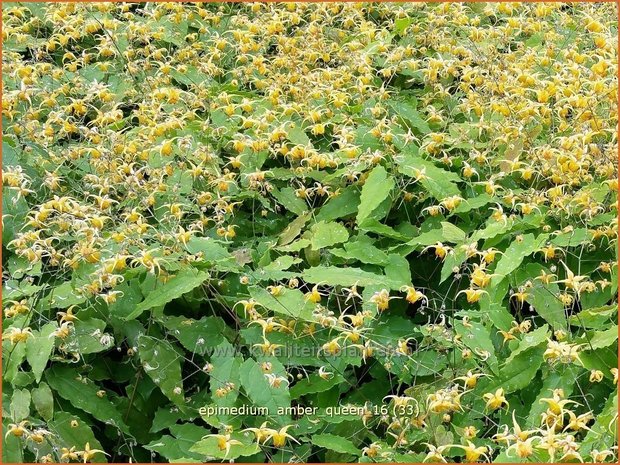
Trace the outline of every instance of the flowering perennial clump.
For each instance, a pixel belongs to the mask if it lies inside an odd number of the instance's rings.
[[[217,461],[288,462],[617,462],[617,191],[617,6],[613,3],[107,3],[2,3],[3,232],[3,460],[10,462],[194,462]]]

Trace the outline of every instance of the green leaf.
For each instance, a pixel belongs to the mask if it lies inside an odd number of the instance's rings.
[[[466,213],[472,210],[476,210],[492,202],[493,198],[487,194],[481,194],[471,197],[462,201],[459,205],[453,212],[456,213]]]
[[[344,250],[340,249],[334,249],[330,250],[330,253],[341,258],[352,260],[357,260],[363,263],[379,265],[385,265],[388,261],[388,255],[382,250],[374,245],[374,242],[365,236],[360,236],[355,242],[348,242],[344,244]]]
[[[348,240],[349,236],[348,230],[342,225],[336,222],[327,222],[321,221],[321,222],[314,224],[311,229],[312,234],[311,239],[311,243],[312,249],[316,250],[332,246],[336,244],[345,242]]]
[[[54,416],[53,420],[49,422],[49,429],[61,439],[61,445],[69,449],[73,447],[77,450],[84,450],[85,445],[88,443],[91,449],[104,450],[104,448],[96,437],[88,424],[81,418],[66,412],[57,412]],[[107,462],[105,453],[97,453],[91,458],[91,462],[100,463]]]
[[[525,266],[520,268],[516,275],[516,279],[519,285],[525,284],[528,281],[536,284],[526,292],[530,295],[527,300],[534,308],[538,314],[544,318],[550,325],[557,329],[566,328],[567,324],[564,306],[559,299],[560,290],[557,284],[550,283],[545,285],[535,278],[540,275],[543,271],[547,274],[552,273],[549,269],[538,263],[530,263]]]
[[[363,224],[359,225],[360,230],[373,233],[390,238],[401,241],[405,241],[409,239],[409,236],[397,231],[391,227],[383,224],[374,218],[367,218]]]
[[[472,234],[471,239],[474,242],[478,242],[479,240],[492,239],[511,230],[514,226],[514,219],[509,218],[505,221],[497,221],[492,218],[488,220],[486,226],[478,229]]]
[[[359,456],[361,454],[358,448],[349,440],[333,434],[320,434],[318,435],[313,435],[311,440],[312,444],[340,453],[349,454]]]
[[[482,314],[486,315],[496,328],[505,331],[509,331],[514,318],[512,314],[507,309],[503,302],[503,301],[507,294],[509,285],[508,280],[503,280],[496,286],[488,288],[488,294],[483,295],[479,303]]]
[[[413,357],[412,357],[407,361],[407,365],[414,378],[417,376],[422,376],[435,375],[446,367],[448,363],[446,356],[441,354],[434,350],[418,350]]]
[[[71,282],[65,282],[60,285],[55,287],[49,295],[50,299],[50,306],[53,308],[67,308],[73,305],[77,305],[82,303],[86,300],[84,296],[77,294]]]
[[[544,243],[548,236],[547,234],[542,234],[536,237],[532,234],[526,234],[519,239],[515,239],[504,252],[497,264],[494,273],[498,275],[492,279],[492,285],[496,284],[513,271],[519,268],[525,257],[535,252]]]
[[[183,317],[165,317],[162,323],[175,338],[177,338],[184,348],[192,353],[196,353],[204,356],[207,350],[217,346],[224,340],[225,331],[227,327],[224,321],[218,317],[211,316],[201,318],[200,320],[190,319]]]
[[[617,342],[618,340],[618,324],[610,326],[606,331],[595,332],[586,348],[587,349],[597,349],[607,347]]]
[[[292,399],[298,399],[307,394],[311,394],[319,392],[324,392],[341,383],[344,382],[343,376],[339,374],[334,374],[331,378],[327,379],[320,377],[318,374],[314,373],[305,378],[296,382],[290,389],[290,394]]]
[[[187,248],[189,253],[193,254],[200,253],[203,261],[210,262],[216,262],[226,260],[231,258],[231,254],[224,245],[209,237],[198,237],[194,236],[188,241]]]
[[[269,416],[282,426],[291,420],[287,415],[278,414],[278,409],[290,407],[291,401],[289,390],[286,381],[282,382],[279,387],[271,386],[264,371],[256,360],[249,358],[242,365],[240,371],[241,384],[248,396],[254,406],[267,408]],[[280,362],[276,359],[272,357],[267,361],[272,364],[272,370],[269,374],[279,377],[287,378],[287,372]]]
[[[300,233],[306,223],[310,218],[310,214],[306,213],[299,216],[294,220],[280,233],[278,243],[279,246],[283,246],[288,244],[292,242]]]
[[[356,268],[349,267],[341,268],[334,266],[317,266],[305,270],[302,276],[305,281],[312,283],[324,283],[333,286],[339,285],[342,286],[348,286],[357,285],[363,287],[368,286],[379,285],[387,287],[391,289],[398,289],[408,283],[401,281],[392,279]]]
[[[209,384],[213,402],[220,407],[230,407],[234,405],[239,395],[240,375],[240,368],[243,361],[242,357],[236,356],[236,350],[229,342],[225,340],[214,349],[213,354],[210,361],[212,368],[209,374]],[[220,396],[215,395],[216,391],[221,388],[226,388],[228,383],[232,383],[237,387],[231,390],[227,390],[227,394]],[[225,424],[229,421],[230,416],[222,414],[217,416],[220,421]]]
[[[529,48],[534,48],[539,47],[542,43],[544,39],[544,34],[540,33],[535,33],[530,36],[524,43]]]
[[[501,368],[498,376],[489,380],[485,380],[479,383],[479,392],[495,392],[496,389],[503,388],[507,394],[526,387],[534,378],[543,362],[542,354],[545,348],[536,347],[532,347],[516,356],[510,364],[506,364]]]
[[[271,193],[276,200],[288,210],[298,215],[302,215],[306,213],[309,209],[309,208],[305,201],[295,195],[295,191],[292,187],[287,187],[280,190],[274,189]]]
[[[3,217],[2,240],[2,244],[7,244],[15,238],[15,234],[21,230],[25,222],[29,209],[28,205],[24,197],[17,197],[16,191],[5,187],[2,190],[2,213]]]
[[[396,282],[402,282],[411,285],[411,271],[410,267],[409,262],[406,258],[400,255],[392,254],[388,256],[388,262],[386,265],[384,270],[387,278],[395,281]]]
[[[586,454],[595,449],[602,450],[609,449],[615,445],[617,441],[618,402],[618,393],[616,389],[615,392],[608,399],[601,412],[596,416],[596,420],[582,441],[580,452]]]
[[[218,446],[218,441],[216,437],[208,437],[199,441],[190,448],[190,451],[209,457],[221,460],[233,460],[240,457],[253,455],[261,451],[256,443],[248,443],[248,439],[241,434],[233,433],[230,439],[241,442],[241,444],[233,444],[228,452],[225,450],[220,450]]]
[[[453,269],[458,269],[467,259],[467,255],[465,249],[461,247],[453,249],[453,253],[448,253],[444,259],[441,271],[440,279],[440,283],[443,283],[447,279],[454,273]]]
[[[608,328],[617,314],[618,307],[614,305],[607,305],[602,307],[587,309],[582,311],[569,317],[569,321],[571,325],[579,327],[583,326],[587,328],[600,329]]]
[[[135,310],[125,317],[126,320],[131,320],[137,318],[141,313],[154,307],[162,306],[203,284],[209,277],[208,273],[198,271],[192,268],[186,268],[173,277],[164,284],[158,287],[147,295],[146,299],[136,306]]]
[[[38,331],[34,331],[32,336],[26,341],[26,358],[31,367],[37,383],[41,380],[42,374],[46,366],[55,343],[55,338],[51,335],[58,327],[55,321],[46,324]]]
[[[466,237],[466,233],[462,230],[456,226],[448,222],[441,222],[442,230],[441,234],[443,239],[447,242],[458,243],[464,241]]]
[[[540,400],[544,398],[551,398],[553,389],[563,389],[565,397],[568,398],[571,394],[575,385],[575,380],[577,376],[577,368],[569,365],[565,365],[561,372],[550,372],[544,382],[536,399],[533,403],[527,418],[527,428],[533,427],[537,427],[541,425],[541,415],[548,409],[548,404]]]
[[[610,370],[618,365],[618,359],[616,347],[614,345],[598,349],[590,350],[589,351],[587,345],[579,355],[580,360],[583,367],[588,370],[601,370],[606,378],[612,379],[612,374]]]
[[[439,425],[435,428],[434,437],[435,441],[438,446],[445,446],[454,443],[454,434],[450,431],[446,429],[443,425]]]
[[[433,131],[416,108],[415,105],[408,101],[391,101],[390,105],[397,115],[404,119],[410,126],[418,130],[422,134],[427,134]]]
[[[139,354],[144,371],[171,401],[180,406],[184,405],[184,393],[181,370],[181,364],[182,356],[169,342],[161,341],[149,336],[144,335],[139,338]]]
[[[18,423],[23,420],[29,417],[30,413],[31,393],[26,389],[16,389],[13,393],[11,400],[10,407],[10,414],[12,419],[14,423]]]
[[[575,247],[589,240],[590,236],[586,228],[577,228],[569,232],[564,232],[556,236],[549,241],[552,244],[559,247]]]
[[[490,329],[480,322],[471,321],[470,323],[471,327],[465,327],[461,321],[455,319],[454,326],[458,333],[462,335],[462,341],[464,345],[476,353],[481,350],[489,353],[488,363],[492,370],[497,373],[497,368],[498,362],[495,353],[495,348],[492,341]]]
[[[289,123],[286,128],[287,136],[288,140],[294,144],[301,145],[305,146],[310,144],[311,142],[304,130],[304,129],[294,122]]]
[[[413,22],[413,18],[407,17],[403,17],[405,18],[399,18],[395,20],[394,25],[394,31],[398,34],[402,36],[408,26]]]
[[[379,165],[372,170],[368,176],[362,188],[360,203],[356,220],[359,226],[389,195],[394,186],[394,179],[388,176],[386,169]]]
[[[147,450],[154,452],[162,456],[170,463],[178,462],[189,463],[201,463],[202,455],[195,452],[190,451],[190,449],[197,441],[186,440],[185,438],[179,439],[169,435],[164,435],[143,446]],[[209,431],[205,430],[205,434]]]
[[[22,439],[10,434],[2,439],[2,463],[24,463],[23,452],[24,450],[23,446]],[[8,426],[8,422],[5,423],[7,424],[3,424],[3,434],[7,430]]]
[[[180,420],[189,420],[193,418],[176,408],[170,408],[170,406],[166,406],[164,407],[159,407],[155,413],[149,432],[154,433],[167,429],[176,424]]]
[[[3,285],[2,296],[5,301],[13,300],[17,300],[24,297],[28,297],[33,295],[37,293],[46,287],[42,285],[33,285],[25,281],[21,281],[11,279],[4,281]]]
[[[2,357],[3,368],[2,373],[3,379],[13,383],[20,367],[25,358],[26,344],[18,344],[13,347],[8,340],[4,340],[2,345],[3,349],[2,351],[4,355]]]
[[[505,360],[506,365],[510,364],[521,353],[533,347],[537,347],[546,342],[548,337],[550,337],[549,326],[546,324],[522,336],[516,348],[511,353],[509,357]]]
[[[337,196],[332,198],[318,210],[315,219],[317,221],[330,221],[351,215],[357,212],[360,201],[360,193],[356,186],[351,186],[346,188]]]
[[[418,155],[418,147],[408,144],[408,152],[403,152],[397,161],[398,165],[398,171],[410,177],[416,178],[421,174],[425,175],[420,182],[429,194],[438,200],[442,200],[449,196],[460,195],[460,191],[456,183],[462,180],[456,174],[438,167],[431,161],[427,161]]]
[[[44,372],[48,384],[59,396],[71,402],[71,405],[88,413],[101,422],[114,426],[126,434],[130,434],[129,429],[124,422],[120,413],[106,396],[100,398],[96,393],[101,389],[91,381],[87,382],[83,382],[79,379],[87,380],[87,378],[81,378],[74,368],[54,365]]]
[[[298,252],[307,247],[310,246],[310,240],[301,238],[287,245],[280,247],[276,247],[275,250],[282,252],[288,253],[293,252]]]
[[[379,150],[383,148],[382,142],[370,132],[371,127],[363,125],[359,125],[355,132],[355,143],[363,148],[361,149]]]
[[[407,245],[416,246],[429,246],[441,241],[442,237],[443,231],[442,229],[433,229],[425,232],[422,232],[411,240],[407,242]]]
[[[49,421],[52,419],[54,410],[54,403],[53,394],[49,386],[44,381],[31,391],[32,401],[36,410],[44,420]]]
[[[116,289],[123,293],[122,298],[117,299],[117,300],[109,305],[110,316],[116,319],[121,319],[133,311],[138,303],[143,300],[140,283],[138,279],[129,279],[119,285]]]
[[[112,344],[112,340],[106,338],[102,339],[106,325],[105,321],[94,318],[81,319],[74,322],[74,330],[67,339],[67,346],[82,354],[82,355],[101,352],[110,348]]]
[[[173,436],[165,435],[153,441],[144,447],[147,449],[156,452],[163,456],[170,462],[174,461],[177,462],[202,462],[203,456],[190,450],[194,444],[210,433],[210,430],[203,427],[185,423],[186,424],[173,424],[168,426]]]
[[[258,302],[263,307],[287,318],[299,318],[311,322],[316,322],[313,316],[314,304],[306,300],[304,294],[297,289],[283,289],[280,295],[274,296],[266,290],[260,287],[254,286],[249,288],[250,296]]]
[[[13,146],[3,140],[2,143],[2,165],[3,169],[10,167],[16,167],[21,165],[20,157],[18,156],[17,152]]]

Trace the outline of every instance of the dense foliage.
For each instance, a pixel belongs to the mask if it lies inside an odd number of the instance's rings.
[[[359,4],[3,3],[3,256],[3,461],[269,461],[528,462],[616,461],[617,397],[617,13],[615,3]],[[313,410],[280,411],[293,405]]]

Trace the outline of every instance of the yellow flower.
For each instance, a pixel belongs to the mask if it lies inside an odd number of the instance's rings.
[[[468,426],[463,429],[463,436],[467,439],[471,439],[475,438],[478,432],[477,428],[473,426]]]
[[[12,346],[21,342],[25,342],[28,338],[32,336],[32,330],[28,327],[24,328],[10,327],[2,336],[3,340],[7,339],[11,342]]]
[[[513,334],[512,330],[507,332],[502,330],[498,331],[503,337],[503,344],[511,340],[515,340],[516,338],[517,337]]]
[[[560,417],[564,415],[566,411],[564,407],[569,404],[577,404],[577,402],[566,399],[563,399],[564,395],[563,390],[559,389],[554,389],[553,393],[551,398],[541,398],[539,403],[544,403],[548,404],[548,410],[553,414]]]
[[[592,19],[585,25],[586,29],[590,32],[597,33],[601,32],[603,30],[603,26],[600,22],[593,19]]]
[[[270,436],[277,432],[272,429],[267,427],[268,421],[264,421],[259,428],[247,428],[242,431],[248,431],[253,432],[255,436],[256,442],[259,444],[266,442]]]
[[[532,437],[524,440],[518,439],[514,444],[507,448],[506,452],[508,457],[510,455],[510,451],[514,449],[518,458],[524,459],[530,457],[533,453],[533,443],[536,438]]]
[[[165,140],[160,149],[160,154],[165,157],[172,155],[173,151],[172,141],[168,140]]]
[[[529,298],[529,294],[526,292],[521,290],[512,294],[511,298],[515,298],[521,305]]]
[[[458,377],[454,379],[457,380],[461,380],[465,381],[465,388],[470,389],[474,388],[476,386],[478,378],[485,376],[489,376],[488,375],[481,373],[474,374],[471,370],[467,372],[466,376]]]
[[[593,449],[590,453],[593,462],[596,463],[601,463],[606,461],[608,457],[613,457],[615,453],[610,450],[606,450],[600,451],[597,449]]]
[[[481,288],[487,287],[490,283],[492,275],[485,273],[484,269],[484,265],[480,266],[481,265],[474,265],[474,269],[471,273],[470,277],[472,285]]]
[[[217,443],[218,449],[222,451],[226,451],[225,458],[230,452],[230,450],[233,445],[239,445],[243,444],[239,441],[231,438],[231,433],[225,434],[211,434],[204,437],[213,437],[217,439]]]
[[[68,460],[66,461],[78,460],[79,458],[78,452],[75,451],[76,448],[77,447],[73,446],[69,449],[65,447],[61,448],[61,460],[63,461]]]
[[[378,452],[382,449],[381,445],[374,443],[367,447],[362,448],[362,456],[367,456],[371,458],[375,458],[378,454]]]
[[[584,345],[575,345],[560,341],[561,342],[548,340],[547,348],[543,354],[544,359],[552,363],[559,363],[568,364],[576,361],[580,361],[579,356],[579,352]]]
[[[322,297],[318,290],[318,284],[313,287],[311,291],[305,294],[305,300],[306,300],[315,304],[320,302]]]
[[[332,378],[334,374],[332,373],[334,372],[330,372],[324,367],[326,366],[321,366],[319,369],[318,373],[321,378],[327,380]]]
[[[266,440],[272,439],[274,447],[279,448],[284,447],[286,443],[287,438],[299,444],[299,442],[294,437],[287,433],[287,430],[294,425],[286,425],[279,430],[270,432]]]
[[[389,291],[383,288],[382,290],[374,293],[369,300],[373,303],[377,305],[377,309],[381,312],[387,310],[389,306],[389,301],[397,297],[389,297]]]
[[[28,433],[28,430],[24,427],[29,424],[29,422],[25,420],[23,421],[22,421],[18,424],[14,424],[12,423],[8,425],[8,430],[6,434],[5,433],[5,438],[10,435],[12,435],[19,438],[24,436],[24,435]]]
[[[433,248],[436,256],[441,259],[444,259],[446,255],[450,252],[451,248],[448,246],[443,245],[441,242],[437,242],[436,244],[423,248],[423,252],[429,249],[429,248]]]
[[[485,457],[487,461],[491,461],[490,460],[487,454],[489,449],[485,446],[481,446],[477,447],[472,442],[468,440],[466,446],[455,444],[448,447],[450,447],[463,449],[465,451],[465,455],[466,461],[471,463],[476,462],[480,459],[481,456]]]
[[[278,286],[267,286],[267,290],[272,296],[277,297],[282,295],[284,291],[284,287],[280,285]]]
[[[483,398],[486,402],[486,408],[492,411],[504,407],[504,406],[508,407],[509,405],[505,397],[504,390],[503,388],[499,388],[493,393],[487,393],[483,395]]]
[[[426,296],[422,293],[417,290],[412,286],[405,286],[400,290],[407,293],[406,298],[407,302],[414,304],[420,300],[425,301],[428,305],[428,300]]]
[[[283,345],[281,344],[274,344],[272,343],[263,336],[263,342],[261,343],[254,344],[253,347],[260,348],[264,355],[269,355],[273,356],[276,352],[278,348],[283,347]]]
[[[88,441],[85,445],[85,446],[83,451],[78,451],[77,454],[81,456],[84,463],[90,462],[94,457],[96,454],[101,453],[106,455],[110,455],[101,450],[95,449],[91,449],[89,444]]]
[[[462,410],[461,401],[462,395],[469,391],[460,392],[455,388],[453,389],[442,389],[431,394],[427,398],[427,406],[429,411],[436,413],[448,413],[454,411]]]
[[[322,345],[322,349],[326,354],[330,355],[334,355],[339,353],[341,349],[339,342],[340,337],[338,337]]]
[[[446,445],[437,447],[433,445],[428,443],[423,443],[428,447],[429,451],[423,460],[423,462],[433,462],[448,463],[443,455],[443,453],[450,447]]]
[[[469,288],[470,289],[462,290],[457,293],[457,298],[460,294],[464,293],[466,294],[467,302],[470,303],[475,303],[479,301],[483,294],[488,294],[487,292],[481,289],[477,289]]]
[[[501,252],[491,248],[487,250],[482,253],[482,257],[484,261],[486,264],[490,264],[494,262],[497,254]]]
[[[599,370],[591,370],[589,378],[589,381],[595,383],[601,382],[603,380],[604,376],[603,372]]]
[[[568,410],[567,412],[569,416],[569,422],[564,430],[570,429],[574,431],[578,431],[583,429],[590,431],[590,429],[587,425],[588,422],[594,419],[592,412],[587,412],[578,416],[572,411]]]

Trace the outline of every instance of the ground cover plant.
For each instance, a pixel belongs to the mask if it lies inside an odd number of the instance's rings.
[[[617,12],[615,3],[370,3],[364,4],[2,3],[3,312],[2,363],[3,462],[222,462],[383,462],[615,462],[617,458]]]

